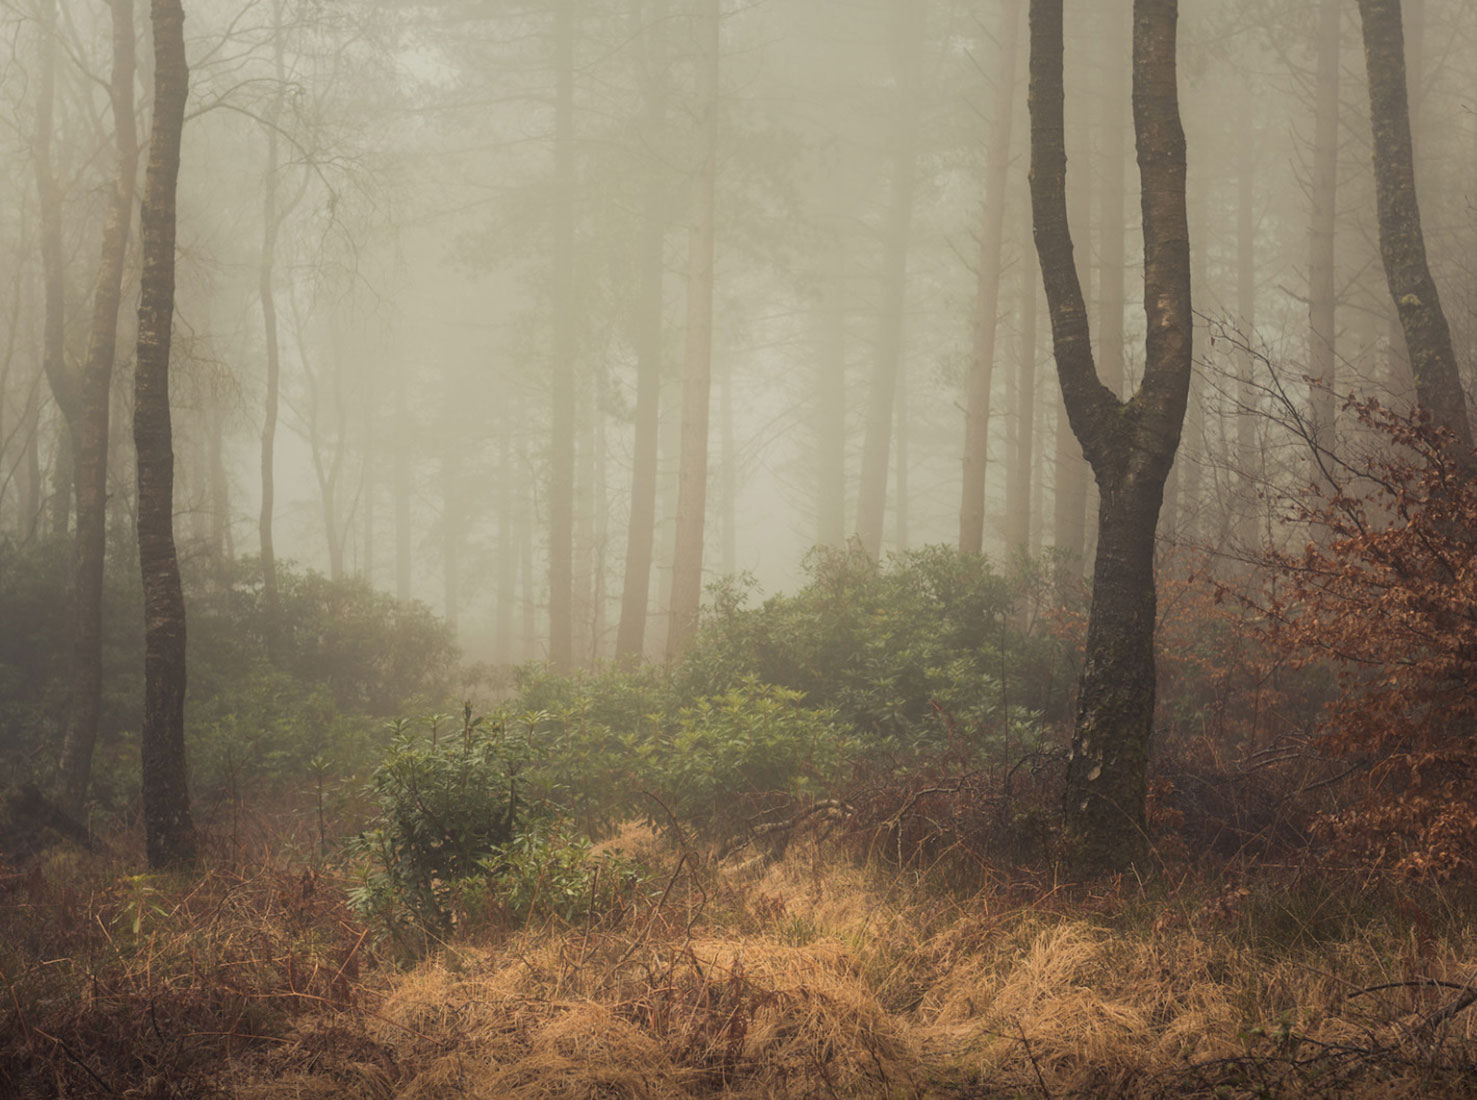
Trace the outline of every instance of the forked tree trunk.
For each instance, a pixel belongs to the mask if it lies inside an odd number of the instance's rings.
[[[1403,330],[1418,400],[1438,426],[1447,429],[1466,450],[1472,449],[1473,438],[1449,328],[1428,263],[1416,192],[1400,0],[1359,0],[1370,100],[1374,164],[1381,254],[1389,288]]]
[[[134,115],[135,43],[133,0],[111,0],[113,69],[110,90],[116,145],[116,173],[103,232],[87,357],[76,383],[77,403],[69,420],[77,501],[75,546],[73,658],[67,713],[60,768],[63,806],[73,814],[80,812],[86,793],[101,711],[103,680],[103,582],[106,553],[106,515],[111,391],[125,256],[132,215],[138,159]]]
[[[994,118],[989,153],[983,228],[977,262],[973,346],[967,386],[959,546],[964,553],[980,553],[983,549],[986,480],[992,389],[997,339],[1002,248],[1009,181],[1011,135],[1016,103],[1015,88],[1021,6],[1018,0],[1008,0],[1002,7],[996,66]]]
[[[174,308],[176,192],[189,77],[183,32],[184,14],[180,0],[151,0],[154,53],[154,106],[141,222],[142,268],[135,381],[134,441],[137,455],[138,539],[145,612],[145,701],[141,736],[143,805],[148,861],[152,868],[195,862],[196,843],[189,802],[184,735],[186,672],[186,616],[173,530],[173,453],[169,393],[171,326]]]
[[[1051,320],[1059,378],[1071,425],[1097,477],[1101,498],[1092,599],[1064,806],[1071,862],[1081,874],[1126,869],[1145,860],[1147,765],[1155,692],[1154,637],[1155,618],[1154,547],[1164,485],[1178,445],[1191,375],[1190,261],[1185,203],[1185,142],[1179,116],[1176,77],[1177,0],[1136,0],[1134,13],[1133,109],[1141,177],[1145,255],[1146,363],[1142,386],[1126,403],[1100,382],[1092,353],[1084,298],[1075,268],[1067,216],[1064,124],[1062,0],[1031,0],[1031,118],[1033,223]]]
[[[717,158],[721,10],[720,0],[698,0],[700,57],[697,138],[702,158],[695,181],[687,283],[687,308],[678,491],[670,618],[666,647],[668,661],[678,657],[697,627],[700,607],[707,490],[715,248],[715,197]]]

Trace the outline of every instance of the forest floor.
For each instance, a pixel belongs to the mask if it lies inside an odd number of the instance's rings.
[[[0,1097],[389,1099],[760,1098],[1469,1097],[1477,1093],[1477,1010],[1464,1010],[1477,959],[1473,910],[1456,893],[1323,869],[1256,866],[1085,890],[1035,882],[996,882],[969,894],[835,845],[796,841],[781,860],[726,867],[692,852],[678,855],[635,826],[611,843],[652,867],[651,889],[628,907],[582,922],[460,932],[415,964],[395,957],[345,905],[348,883],[288,844],[256,858],[219,858],[191,879],[129,874],[119,856],[57,849],[25,869],[0,872]]]

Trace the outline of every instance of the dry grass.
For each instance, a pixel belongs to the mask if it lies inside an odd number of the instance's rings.
[[[612,925],[551,926],[465,938],[408,972],[377,964],[329,879],[272,867],[214,871],[202,884],[160,884],[136,936],[130,930],[138,883],[81,866],[51,866],[0,896],[0,935],[23,937],[0,948],[8,1005],[0,1019],[0,1095],[300,1097],[378,1100],[759,1097],[1466,1097],[1477,1091],[1477,1011],[1436,1019],[1477,970],[1477,930],[1452,897],[1338,876],[1265,871],[1238,883],[1076,893],[992,889],[967,900],[940,893],[894,871],[860,868],[834,852],[797,843],[781,862],[736,873],[678,863],[646,837],[628,834],[625,843],[665,862],[666,895]]]

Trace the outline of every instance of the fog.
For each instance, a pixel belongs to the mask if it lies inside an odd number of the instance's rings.
[[[809,547],[850,542],[875,555],[961,540],[961,482],[972,371],[984,401],[982,549],[996,559],[1053,546],[1086,570],[1097,504],[1056,383],[1027,197],[1026,12],[1020,0],[550,0],[546,3],[191,0],[186,27],[192,86],[182,153],[174,359],[176,530],[186,564],[260,556],[292,561],[423,602],[453,622],[467,656],[500,663],[547,657],[576,666],[615,656],[625,595],[627,644],[658,658],[686,597],[672,591],[679,511],[700,541],[699,583],[747,573],[759,595],[795,587]],[[1308,476],[1288,410],[1336,439],[1340,410],[1306,381],[1405,402],[1411,377],[1379,259],[1363,57],[1354,5],[1281,0],[1187,0],[1181,5],[1179,83],[1187,143],[1197,367],[1185,432],[1160,524],[1161,543],[1235,557],[1241,546],[1289,537],[1267,490]],[[71,492],[64,422],[45,375],[44,238],[58,242],[63,362],[83,358],[112,162],[109,6],[72,0],[43,0],[6,0],[0,89],[0,533],[21,544],[68,528]],[[1069,209],[1101,378],[1126,396],[1143,373],[1140,195],[1133,153],[1128,0],[1068,0],[1066,62]],[[1475,23],[1467,0],[1407,0],[1405,18],[1419,190],[1427,244],[1462,362],[1471,364],[1477,331],[1471,180],[1477,177]],[[108,522],[115,538],[133,522],[129,392],[137,266],[126,268],[114,386]],[[709,398],[705,440],[683,421],[684,382],[709,370]],[[147,11],[138,12],[137,135],[146,141],[149,101]],[[708,464],[679,489],[684,433]]]

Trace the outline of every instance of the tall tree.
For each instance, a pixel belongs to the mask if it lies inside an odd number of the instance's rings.
[[[106,554],[106,527],[110,406],[125,258],[135,192],[138,156],[134,114],[135,40],[133,0],[110,0],[112,27],[112,75],[109,89],[115,133],[116,169],[103,231],[87,355],[72,391],[74,404],[68,416],[76,495],[73,652],[66,723],[60,767],[63,805],[74,813],[81,808],[86,792],[101,713],[103,681],[103,579]]]
[[[700,607],[708,469],[708,442],[711,393],[717,161],[721,27],[721,0],[696,0],[700,55],[696,135],[700,161],[695,178],[687,280],[687,305],[678,493],[670,620],[666,651],[669,661],[680,654],[697,626]]]
[[[258,285],[265,346],[265,403],[260,445],[260,508],[258,525],[268,654],[275,654],[279,606],[274,534],[275,490],[275,452],[280,400],[280,342],[275,287],[278,238],[288,210],[280,201],[280,173],[279,124],[287,90],[284,53],[283,0],[274,0],[272,46],[276,84],[263,127],[267,148],[262,201],[263,226],[258,268]]]
[[[1308,374],[1322,383],[1314,391],[1312,406],[1314,431],[1322,446],[1333,447],[1337,381],[1335,253],[1337,216],[1338,146],[1340,102],[1340,40],[1342,0],[1320,0],[1315,79],[1315,112],[1308,299],[1309,305]],[[1250,213],[1242,215],[1249,225]]]
[[[639,243],[639,277],[641,286],[636,324],[637,385],[631,498],[621,607],[616,646],[617,659],[627,663],[638,662],[644,652],[656,518],[665,273],[663,258],[667,221],[668,190],[658,171],[651,171],[644,186]],[[666,126],[667,104],[666,0],[653,0],[649,9],[639,0],[633,0],[632,15],[639,22],[635,39],[638,49],[638,72],[645,110],[644,122],[649,141],[655,142]]]
[[[1009,179],[1011,134],[1015,111],[1016,66],[1022,5],[1018,0],[1005,0],[1001,7],[1001,26],[997,38],[994,117],[987,161],[988,174],[983,207],[984,226],[977,261],[973,344],[967,387],[959,548],[966,553],[982,552],[985,517],[985,493],[992,387],[997,339],[1001,260]]]
[[[1036,398],[1038,270],[1033,257],[1022,257],[1023,270],[1020,291],[1018,364],[1013,387],[1014,404],[1009,424],[1010,456],[1006,488],[1005,542],[1009,553],[1025,552],[1029,549],[1032,512],[1032,467],[1035,451],[1034,427]]]
[[[1416,191],[1401,6],[1400,0],[1359,0],[1370,100],[1374,166],[1381,254],[1389,289],[1403,328],[1418,400],[1437,424],[1446,429],[1468,450],[1472,447],[1473,437],[1447,320],[1428,263]]]
[[[69,422],[77,415],[80,402],[76,381],[66,365],[66,287],[63,230],[62,186],[56,174],[52,155],[57,103],[58,7],[56,0],[43,0],[40,9],[40,57],[35,125],[32,140],[31,156],[38,197],[37,215],[43,279],[42,366],[58,408]],[[54,494],[51,507],[53,528],[65,533],[71,501],[70,448],[60,446],[54,473]],[[35,484],[39,490],[39,469]]]
[[[1101,499],[1092,596],[1064,808],[1075,868],[1086,873],[1129,868],[1146,856],[1145,812],[1148,750],[1155,697],[1154,633],[1156,606],[1153,546],[1164,487],[1179,442],[1191,374],[1190,260],[1185,199],[1186,150],[1179,114],[1176,65],[1178,0],[1134,0],[1133,111],[1142,186],[1146,360],[1143,382],[1130,400],[1122,400],[1099,379],[1093,356],[1085,302],[1075,266],[1067,212],[1063,68],[1063,0],[1032,0],[1030,113],[1032,148],[1031,185],[1034,231],[1050,315],[1060,385],[1072,427],[1097,478]]]
[[[141,736],[143,804],[148,862],[154,868],[194,862],[196,842],[189,802],[184,734],[186,675],[186,615],[173,530],[173,452],[169,389],[169,371],[175,289],[176,197],[184,116],[189,84],[181,0],[150,0],[154,55],[154,102],[141,218],[142,264],[135,378],[134,442],[137,455],[137,532],[145,618],[145,698]]]
[[[552,366],[549,569],[550,660],[557,669],[568,670],[574,663],[573,602],[574,505],[576,450],[576,412],[574,266],[574,70],[575,0],[554,0],[554,39],[556,84],[554,154]]]
[[[904,341],[908,256],[912,230],[922,81],[924,28],[927,6],[914,0],[890,0],[890,38],[895,95],[892,135],[892,175],[885,232],[877,342],[870,384],[857,510],[857,535],[864,550],[875,558],[880,554],[884,528],[889,460]]]

